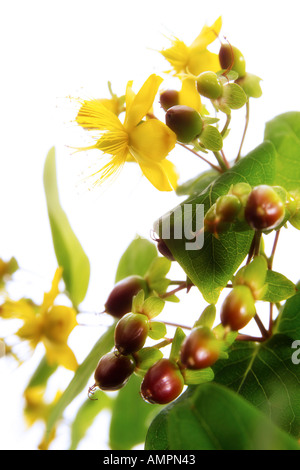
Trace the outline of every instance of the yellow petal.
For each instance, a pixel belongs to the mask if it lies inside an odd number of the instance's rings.
[[[221,16],[212,24],[214,25],[209,26],[205,25],[198,36],[193,42],[190,47],[192,49],[198,48],[199,49],[206,49],[208,45],[212,43],[218,36],[220,32],[222,25],[222,18]]]
[[[63,343],[56,343],[52,341],[45,337],[44,336],[43,341],[46,351],[47,360],[49,365],[53,365],[57,364],[62,366],[69,370],[75,371],[79,367],[75,356],[73,352],[67,344]]]
[[[30,321],[34,319],[36,315],[34,304],[30,301],[26,299],[21,299],[18,301],[7,301],[3,303],[0,307],[0,317],[7,319],[14,319],[12,318],[20,319],[24,321]]]
[[[199,112],[201,112],[202,107],[200,95],[197,90],[196,86],[196,82],[195,79],[191,78],[183,79],[181,91],[179,93],[179,104],[191,107],[195,109]]]
[[[189,72],[196,76],[203,72],[208,71],[216,72],[220,70],[220,66],[219,59],[218,55],[211,52],[207,50],[197,51],[192,54],[191,55],[189,60],[188,67]]]
[[[125,117],[124,126],[129,133],[133,128],[139,124],[142,119],[148,112],[151,108],[159,87],[162,82],[162,78],[154,74],[152,74],[146,81],[138,92],[132,100],[132,96],[126,98],[126,103],[128,99],[131,103],[129,109],[126,109],[126,113]],[[126,93],[128,93],[130,88],[128,88]]]
[[[78,324],[76,318],[76,312],[73,308],[65,306],[54,306],[50,309],[49,309],[44,318],[43,334],[49,339],[56,342],[61,343],[65,343],[67,340],[69,335],[76,325]]]
[[[87,100],[83,102],[83,103],[78,113],[76,118],[76,122],[82,127],[86,129],[97,129],[101,131],[106,131],[123,130],[123,126],[116,114],[109,109],[102,103],[98,100]]]
[[[184,42],[176,38],[173,38],[171,47],[167,49],[161,51],[161,53],[165,58],[171,65],[176,72],[179,73],[185,70],[188,62],[189,56],[189,49]]]
[[[138,162],[144,175],[153,185],[157,189],[161,191],[171,191],[176,188],[177,184],[178,176],[174,166],[170,161],[164,160],[161,162],[153,162],[152,164],[143,162]]]
[[[130,112],[130,108],[134,99],[135,95],[135,94],[132,89],[133,83],[132,79],[131,81],[128,81],[125,94],[125,99],[126,111],[127,113]]]
[[[159,161],[164,159],[174,147],[176,143],[176,137],[175,133],[159,120],[155,119],[151,119],[134,128],[130,134],[129,139],[129,143],[130,151],[136,159],[148,160],[151,164],[152,161]]]
[[[51,290],[47,293],[44,294],[44,297],[43,302],[40,309],[41,313],[47,312],[47,311],[53,304],[55,299],[59,293],[58,285],[62,277],[63,267],[58,267],[53,278]]]

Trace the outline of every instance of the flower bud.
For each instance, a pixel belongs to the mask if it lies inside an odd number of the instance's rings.
[[[141,394],[144,400],[150,403],[162,404],[166,404],[176,399],[182,392],[184,384],[184,380],[178,366],[173,362],[166,358],[162,358],[151,367],[148,370],[145,375],[141,385]]]
[[[139,291],[143,289],[147,294],[148,290],[146,281],[142,277],[138,276],[130,276],[123,279],[116,284],[110,294],[105,304],[105,312],[113,316],[113,317],[120,318],[127,313],[131,312],[132,306],[132,302],[133,298]]]
[[[217,75],[213,72],[203,72],[198,76],[197,81],[197,88],[199,93],[203,96],[210,99],[218,99],[222,94],[222,89],[223,89],[222,85],[219,81]]]
[[[165,117],[167,126],[177,135],[177,141],[184,143],[190,143],[201,133],[203,125],[201,117],[199,113],[194,109],[190,107],[181,105],[177,105],[170,108],[167,112]]]
[[[237,331],[241,329],[247,325],[251,319],[255,316],[256,312],[255,303],[252,293],[249,287],[242,285],[235,286],[222,304],[220,316],[223,327],[229,326],[233,331]]]
[[[246,65],[244,57],[240,51],[235,47],[228,44],[222,44],[219,53],[219,59],[222,69],[226,69],[230,68],[238,73],[239,77],[243,77],[246,72]]]
[[[160,103],[164,111],[168,111],[168,109],[179,104],[179,92],[176,90],[166,90],[160,94]]]
[[[149,328],[149,321],[146,315],[135,313],[126,313],[118,322],[115,328],[115,345],[118,350],[121,354],[127,355],[139,351],[144,345],[148,334]]]

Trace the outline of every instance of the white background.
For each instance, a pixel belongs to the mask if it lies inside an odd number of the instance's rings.
[[[280,113],[299,109],[299,22],[298,1],[201,1],[153,0],[149,2],[135,0],[106,2],[88,0],[12,1],[0,5],[1,83],[0,140],[0,257],[7,259],[15,255],[22,269],[16,278],[18,288],[13,290],[13,294],[32,296],[40,302],[44,291],[49,289],[56,266],[44,197],[42,176],[45,157],[51,147],[56,146],[59,184],[62,204],[74,229],[91,261],[91,280],[87,298],[81,308],[88,311],[101,311],[107,295],[113,285],[115,273],[120,256],[137,233],[148,238],[153,221],[180,201],[174,193],[159,193],[141,175],[137,165],[127,165],[118,180],[104,191],[87,191],[82,179],[84,174],[89,172],[90,158],[86,153],[74,154],[70,147],[87,144],[86,134],[74,124],[78,97],[108,97],[107,80],[111,80],[114,92],[123,94],[127,81],[133,79],[137,90],[151,73],[161,73],[169,66],[156,51],[169,46],[168,38],[173,34],[190,45],[205,23],[212,24],[219,15],[223,17],[222,35],[244,52],[248,71],[262,77],[263,97],[251,102],[251,120],[244,147],[244,154],[263,140],[264,123]],[[42,354],[39,348],[33,357],[18,369],[13,362],[0,360],[0,449],[36,449],[42,430],[39,424],[27,431],[22,419],[23,391]],[[297,283],[299,261],[298,234],[292,229],[280,236],[279,252],[273,267]],[[70,341],[80,363],[103,331],[110,320],[87,314],[84,321],[92,326],[79,327],[71,334]],[[179,323],[198,316],[204,305],[198,293],[192,293],[182,303],[173,307],[170,316]],[[81,449],[106,449],[108,415],[101,414],[81,445]],[[183,182],[206,168],[204,163],[180,150],[172,152]],[[231,160],[236,154],[244,123],[244,110],[235,112],[232,125],[234,129],[225,143],[225,153]],[[63,389],[73,375],[62,370],[50,384],[49,393],[50,399],[57,388]],[[58,438],[50,448],[67,449],[69,442],[68,427],[64,424],[58,429]],[[77,406],[86,398],[84,393],[66,411],[66,421],[72,421]],[[211,50],[218,50],[217,40]]]

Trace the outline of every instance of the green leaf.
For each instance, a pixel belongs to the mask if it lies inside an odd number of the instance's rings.
[[[276,332],[284,334],[295,340],[300,340],[300,292],[299,292],[290,298],[286,301],[282,310],[276,322]]]
[[[296,291],[296,287],[295,284],[280,273],[274,271],[268,270],[267,272],[266,281],[267,285],[267,289],[262,299],[264,301],[275,303],[285,300],[294,295]]]
[[[157,250],[154,244],[147,240],[141,237],[137,237],[128,247],[122,256],[119,263],[117,270],[115,281],[116,283],[125,278],[131,275],[138,275],[144,277],[150,266],[152,262],[157,256]]]
[[[109,443],[112,450],[130,450],[135,446],[144,442],[148,428],[150,423],[161,407],[155,405],[151,405],[142,400],[139,393],[140,389],[141,379],[135,375],[132,375],[125,387],[119,392],[114,402],[109,437]]]
[[[44,386],[46,385],[48,380],[52,374],[56,371],[57,367],[57,365],[49,365],[46,356],[44,356],[32,376],[26,388],[29,388],[39,386]]]
[[[80,442],[84,437],[86,433],[89,428],[93,423],[98,414],[105,409],[111,408],[112,404],[112,399],[102,391],[99,390],[94,393],[93,399],[86,399],[86,400],[79,409],[73,422],[71,426],[71,439],[70,450],[76,450]]]
[[[209,170],[193,178],[178,186],[175,193],[179,196],[199,194],[208,187],[208,185],[214,181],[220,174],[214,170]]]
[[[148,432],[145,446],[146,450],[300,450],[297,441],[273,424],[266,416],[245,400],[230,390],[214,383],[206,383],[197,387],[193,387],[178,400],[164,409],[153,421]]]
[[[205,326],[211,329],[215,321],[216,315],[216,308],[214,304],[211,304],[205,308],[198,320],[195,322],[194,327],[203,326]]]
[[[221,99],[222,103],[229,107],[229,108],[234,110],[239,109],[245,105],[247,101],[247,97],[244,91],[238,84],[234,83],[231,83],[224,85],[223,91],[223,95]]]
[[[234,228],[216,238],[211,234],[205,232],[203,249],[197,250],[186,250],[185,244],[188,240],[184,238],[180,239],[173,238],[164,240],[178,262],[191,280],[198,287],[207,303],[216,303],[221,290],[225,287],[243,261],[249,250],[253,237],[253,231],[235,224]],[[231,185],[242,182],[255,186],[261,184],[273,184],[275,173],[275,166],[276,153],[272,143],[264,143],[250,153],[218,178],[203,192],[199,195],[191,197],[180,205],[187,204],[192,205],[192,218],[195,218],[197,204],[204,204],[205,213],[214,204],[218,197],[228,193]],[[178,207],[156,221],[154,226],[155,232],[161,234],[162,224],[171,220],[171,230],[172,224],[173,214],[178,214]]]
[[[273,142],[277,152],[276,167],[276,175],[274,183],[285,188],[286,190],[290,191],[294,189],[299,189],[300,173],[300,112],[290,112],[288,113],[282,114],[269,121],[266,125],[264,139]]]
[[[135,371],[138,375],[144,376],[144,375],[149,368],[157,362],[163,357],[163,353],[160,350],[153,347],[145,347],[140,350],[136,353],[137,367]]]
[[[46,435],[49,436],[56,423],[62,416],[65,409],[77,396],[86,386],[98,363],[101,357],[112,349],[114,345],[114,339],[115,323],[107,329],[107,330],[96,343],[90,352],[82,363],[78,368],[68,386],[58,401],[53,408],[47,422]]]
[[[150,329],[148,333],[148,336],[152,339],[157,340],[162,338],[166,335],[167,331],[166,326],[164,323],[160,322],[155,322],[151,321],[150,324]]]
[[[146,299],[143,305],[142,309],[143,313],[149,317],[149,318],[153,318],[161,313],[165,305],[165,301],[159,297],[151,296]]]
[[[67,291],[74,306],[77,307],[84,299],[88,288],[90,275],[90,264],[88,259],[71,227],[65,212],[62,208],[60,203],[56,175],[55,147],[48,152],[44,167],[44,186],[46,198],[49,220],[52,234],[54,249],[58,263],[63,269],[63,277]]]
[[[180,349],[183,342],[186,336],[182,329],[179,327],[177,327],[173,338],[171,350],[169,358],[174,361],[176,362],[178,360],[180,353]]]
[[[182,374],[184,378],[184,381],[186,385],[197,385],[208,382],[212,381],[214,379],[214,375],[213,370],[209,367],[206,368],[201,370],[182,369]]]
[[[215,382],[222,384],[241,395],[265,414],[272,419],[274,423],[287,432],[298,438],[300,434],[300,403],[299,399],[300,367],[292,363],[292,338],[279,334],[273,336],[270,340],[258,344],[250,342],[235,341],[230,350],[229,359],[218,361],[213,368],[215,375]]]
[[[248,73],[243,77],[239,78],[236,82],[237,83],[242,87],[245,93],[248,97],[259,98],[262,94],[262,90],[260,84],[261,78],[253,74]]]
[[[216,127],[210,125],[206,126],[205,126],[199,138],[200,142],[203,144],[206,149],[213,151],[218,151],[222,149],[223,145],[223,140],[222,136]]]

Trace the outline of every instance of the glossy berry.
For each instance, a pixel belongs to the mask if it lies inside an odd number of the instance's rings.
[[[135,363],[133,359],[129,356],[125,356],[115,352],[110,352],[101,357],[94,374],[95,386],[98,386],[100,389],[110,391],[118,390],[124,386],[133,372],[135,368]]]
[[[197,79],[197,88],[199,93],[203,96],[210,99],[217,99],[222,95],[222,91],[223,89],[222,85],[219,81],[217,75],[213,72],[211,72],[207,71],[209,72],[204,72],[199,75]]]
[[[163,92],[162,92],[160,96],[160,103],[165,112],[166,111],[170,108],[174,106],[179,104],[179,92],[175,90],[167,90]]]
[[[164,241],[165,240],[159,239],[157,242],[157,248],[160,253],[165,257],[171,261],[175,261],[175,259],[170,250]]]
[[[234,221],[241,209],[241,203],[238,197],[237,196],[228,194],[229,195],[220,196],[216,202],[216,212],[222,219],[222,221],[230,223]]]
[[[149,321],[146,315],[135,313],[126,313],[118,322],[115,328],[115,345],[119,352],[124,355],[131,354],[138,351],[143,347],[147,337],[149,329]]]
[[[190,369],[201,369],[212,366],[217,360],[219,356],[219,344],[215,337],[209,328],[205,327],[195,327],[184,341],[181,348],[180,357],[182,365]]]
[[[199,113],[194,109],[190,107],[181,105],[177,105],[170,108],[167,112],[165,117],[167,126],[177,135],[177,139],[179,142],[186,143],[192,142],[201,132],[203,126],[201,117]]]
[[[234,71],[238,73],[239,77],[243,77],[246,73],[246,65],[244,57],[240,51],[235,47],[228,44],[223,44],[220,49],[219,54],[219,61],[222,69],[229,69]]]
[[[247,325],[251,319],[255,316],[256,312],[255,303],[252,293],[249,287],[240,285],[234,287],[223,303],[221,309],[220,317],[223,326],[229,326],[233,331],[237,331],[241,329]]]
[[[135,295],[142,289],[147,293],[147,283],[142,277],[138,276],[129,276],[116,284],[110,294],[105,304],[105,312],[117,318],[120,318],[127,313],[131,312],[132,306],[132,300]]]
[[[275,228],[283,221],[285,214],[285,208],[283,203],[276,191],[271,186],[263,185],[255,187],[251,192],[248,198],[245,208],[245,219],[252,228],[256,230],[267,230]]]
[[[176,399],[182,392],[184,384],[184,380],[180,371],[177,365],[168,359],[163,358],[149,368],[145,375],[141,385],[141,394],[144,400],[151,403],[162,404],[166,404]]]

